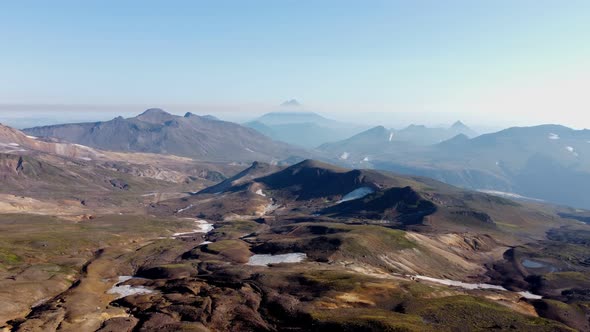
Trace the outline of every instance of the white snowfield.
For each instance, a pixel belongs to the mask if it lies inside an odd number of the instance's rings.
[[[190,232],[186,232],[176,233],[173,234],[173,237],[180,237],[187,236],[200,233],[208,233],[214,229],[213,224],[210,223],[204,220],[199,219],[193,220],[196,224],[197,228]]]
[[[507,289],[501,286],[482,283],[473,284],[457,281],[446,279],[441,279],[424,276],[416,275],[414,278],[441,284],[449,286],[453,286],[471,290],[482,289],[496,290],[503,291],[508,291]],[[516,292],[521,296],[528,299],[542,299],[542,296],[533,294],[529,292]]]
[[[514,193],[491,190],[490,190],[481,189],[477,191],[487,194],[506,198],[519,199],[527,200],[536,201],[542,202],[544,200],[524,196]]]
[[[118,296],[117,299],[123,298],[132,295],[148,294],[155,293],[155,291],[151,289],[147,288],[143,286],[121,285],[120,284],[134,278],[131,276],[119,276],[118,281],[112,288],[107,291],[108,294],[114,294]]]
[[[362,198],[370,194],[374,193],[373,189],[369,187],[360,187],[347,194],[343,196],[341,200],[336,203],[339,204],[343,202],[354,200]]]
[[[560,136],[556,134],[552,133],[550,133],[548,137],[549,139],[554,140],[559,140],[560,138]]]
[[[28,150],[22,148],[19,144],[15,143],[0,143],[0,152],[6,153],[25,152]]]
[[[184,208],[177,210],[176,213],[180,213],[190,209],[195,205],[192,204]]]
[[[260,254],[251,256],[247,264],[253,266],[267,266],[271,264],[286,263],[299,263],[306,259],[307,255],[304,253],[291,253],[287,254],[274,255],[266,254]]]
[[[580,155],[576,152],[576,151],[574,147],[570,146],[566,146],[566,150],[571,153],[575,156],[576,156],[576,157]]]

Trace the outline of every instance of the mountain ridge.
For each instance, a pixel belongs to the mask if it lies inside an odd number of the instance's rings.
[[[188,114],[183,117],[170,114],[160,109],[152,108],[135,117],[127,118],[118,117],[110,121],[55,125],[23,129],[27,134],[46,137],[54,137],[71,142],[107,150],[134,152],[144,152],[170,154],[212,161],[246,161],[263,160],[267,162],[276,162],[295,155],[305,156],[306,152],[300,149],[292,147],[284,143],[276,142],[252,129],[244,127],[234,123],[223,121],[206,116]]]

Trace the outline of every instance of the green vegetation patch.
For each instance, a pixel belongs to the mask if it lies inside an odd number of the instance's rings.
[[[362,283],[373,280],[371,278],[359,274],[329,270],[310,270],[303,273],[298,277],[303,278],[304,282],[316,284],[326,289],[343,292],[350,291],[355,289],[362,285]]]
[[[339,223],[305,223],[297,225],[313,227],[316,226],[326,228],[326,233],[344,233],[344,238],[349,237],[363,239],[361,238],[366,238],[365,242],[369,242],[372,244],[378,244],[386,246],[390,249],[394,249],[398,250],[405,249],[409,249],[417,247],[415,243],[406,238],[406,231],[375,225],[359,225]]]
[[[239,263],[247,263],[251,254],[248,244],[243,241],[239,240],[223,240],[212,243],[203,246],[203,251],[211,254],[218,255],[222,256],[234,262]]]
[[[218,239],[235,239],[256,232],[260,228],[260,224],[253,221],[245,220],[240,220],[238,221],[231,221],[229,222],[217,223],[216,226],[222,225],[220,227],[216,227],[214,231],[210,235]]]
[[[561,272],[549,273],[543,276],[543,278],[549,281],[567,280],[573,282],[586,282],[590,283],[590,276],[586,273],[567,271],[569,272]]]
[[[556,322],[541,318],[522,315],[508,308],[483,299],[469,296],[460,295],[455,296],[431,299],[424,299],[416,302],[406,311],[409,313],[419,315],[425,320],[433,324],[444,326],[453,330],[465,330],[468,326],[468,330],[489,330],[491,329],[502,330],[535,331],[571,331],[566,326]]]
[[[355,308],[350,309],[316,310],[311,312],[311,316],[319,330],[350,331],[385,331],[389,332],[422,331],[435,331],[433,327],[429,326],[423,322],[421,317],[414,315],[401,314],[396,312],[379,309],[369,309]]]
[[[381,265],[383,261],[378,257],[384,253],[390,253],[402,250],[416,248],[418,245],[406,238],[406,232],[399,230],[395,230],[379,226],[367,225],[362,226],[355,226],[354,230],[348,233],[343,236],[343,244],[341,248],[343,254],[351,258],[366,261],[373,264]]]
[[[11,252],[10,252],[8,248],[0,248],[0,265],[9,266],[17,265],[17,264],[21,263],[23,259],[19,256]]]

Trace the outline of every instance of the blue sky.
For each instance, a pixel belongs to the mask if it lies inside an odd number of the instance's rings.
[[[556,122],[578,127],[590,127],[590,104],[586,87],[590,85],[590,1],[503,1],[278,1],[56,1],[5,1],[0,4],[0,111],[5,117],[21,114],[28,110],[60,112],[59,104],[70,117],[101,113],[139,112],[146,106],[162,106],[175,112],[222,113],[230,118],[270,110],[286,99],[297,98],[309,109],[348,119],[366,119],[370,113],[390,122],[447,122],[460,117],[466,121],[502,125]]]

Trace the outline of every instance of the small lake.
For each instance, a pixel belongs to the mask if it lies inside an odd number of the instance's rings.
[[[260,254],[251,256],[247,264],[253,266],[267,266],[271,264],[288,263],[299,263],[305,260],[308,256],[304,253],[291,253],[287,254],[274,255],[266,254]]]
[[[531,268],[535,269],[542,268],[546,267],[546,264],[539,262],[527,259],[525,259],[521,262],[523,266],[527,268]]]
[[[530,269],[544,269],[549,271],[550,272],[554,272],[559,271],[559,269],[549,263],[532,260],[528,259],[524,259],[521,263],[525,268]]]

